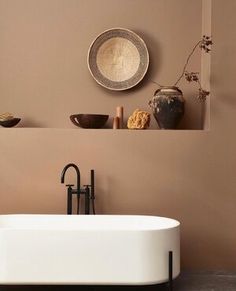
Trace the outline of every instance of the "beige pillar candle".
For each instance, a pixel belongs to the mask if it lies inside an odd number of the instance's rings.
[[[123,127],[123,111],[124,111],[122,106],[118,106],[117,108],[116,106],[116,115],[119,119],[119,128],[122,129]]]
[[[119,129],[120,127],[119,128],[120,124],[119,126],[120,122],[120,121],[119,117],[114,117],[113,120],[113,129]]]

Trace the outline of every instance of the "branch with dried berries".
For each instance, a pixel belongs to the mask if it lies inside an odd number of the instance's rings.
[[[184,76],[185,76],[185,79],[189,82],[197,82],[199,86],[199,92],[197,98],[198,96],[199,101],[203,102],[210,93],[210,92],[203,89],[199,78],[199,72],[188,72],[186,69],[192,56],[198,47],[202,50],[203,50],[207,53],[211,52],[211,48],[210,48],[213,43],[211,37],[204,35],[203,35],[202,39],[199,41],[197,43],[194,47],[190,54],[189,54],[185,64],[183,68],[183,70],[180,76],[177,80],[174,85],[177,86],[177,85]]]
[[[180,75],[177,80],[174,84],[176,87],[183,77],[189,82],[197,82],[199,86],[198,92],[198,96],[197,97],[199,101],[204,102],[209,94],[210,94],[210,92],[203,89],[201,84],[199,76],[199,72],[189,72],[186,70],[188,65],[191,58],[195,52],[197,48],[199,48],[207,53],[209,53],[211,50],[211,45],[213,44],[212,40],[210,36],[203,35],[202,39],[196,43],[192,50],[188,56],[186,62]],[[158,86],[163,87],[161,85],[156,82],[153,83],[156,83]]]
[[[199,90],[198,95],[197,97],[200,102],[204,102],[209,94],[210,94],[210,92],[203,89],[201,85],[201,83],[199,79],[199,72],[191,72],[185,71],[184,73],[185,79],[189,82],[197,82],[199,86]]]

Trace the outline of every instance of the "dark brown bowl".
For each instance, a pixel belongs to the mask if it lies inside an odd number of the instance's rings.
[[[0,120],[0,125],[4,127],[13,127],[19,123],[21,119],[19,118],[12,118],[12,119],[1,121]]]
[[[109,117],[109,115],[93,114],[75,114],[70,116],[70,119],[74,125],[75,125],[82,128],[91,128],[95,129],[102,128],[105,124],[107,121]]]

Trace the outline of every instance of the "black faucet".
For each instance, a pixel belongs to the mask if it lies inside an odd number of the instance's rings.
[[[67,192],[68,193],[67,198],[67,214],[72,214],[72,194],[77,194],[77,213],[79,212],[79,208],[80,190],[80,172],[78,166],[72,163],[71,163],[67,165],[66,165],[63,170],[61,174],[61,183],[64,183],[65,175],[66,171],[71,167],[75,169],[77,177],[77,189],[75,189],[71,188],[75,185],[69,184],[65,185],[68,187]]]
[[[94,170],[91,170],[91,183],[90,185],[86,185],[85,184],[83,188],[80,187],[80,171],[77,165],[71,163],[67,165],[66,165],[63,170],[61,174],[61,183],[64,183],[65,175],[66,171],[71,167],[75,169],[77,177],[77,188],[75,189],[71,188],[75,185],[69,184],[65,185],[68,187],[67,190],[67,214],[72,214],[72,195],[75,194],[77,195],[77,214],[79,214],[80,206],[80,195],[83,194],[85,195],[85,214],[90,214],[90,199],[92,200],[92,204],[93,214],[95,214],[95,208],[94,203],[95,197],[94,184],[95,186],[94,179]],[[90,192],[91,189],[91,194]]]

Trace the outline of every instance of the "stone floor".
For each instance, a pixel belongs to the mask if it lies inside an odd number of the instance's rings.
[[[198,273],[183,273],[179,278],[174,281],[174,286],[173,291],[236,291],[236,274],[230,273],[225,273],[221,272],[213,273],[200,272]],[[115,286],[111,287],[99,286],[95,287],[91,286],[1,286],[0,289],[2,291],[15,291],[20,290],[31,291],[41,291],[39,290],[48,291],[66,291],[64,290],[73,291],[77,290],[84,291],[147,291],[168,291],[168,286],[164,285],[159,285],[157,286],[152,286],[138,287],[134,286],[130,287],[125,287]]]

